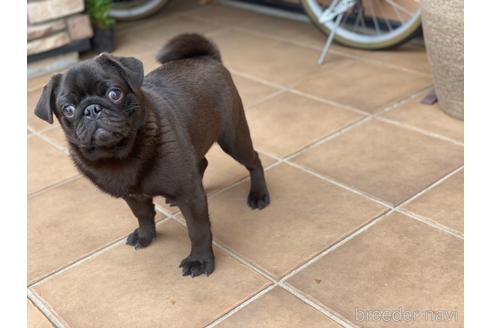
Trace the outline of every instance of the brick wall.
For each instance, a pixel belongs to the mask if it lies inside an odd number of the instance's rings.
[[[27,19],[28,23],[27,34],[27,56],[41,53],[65,46],[74,41],[87,39],[92,37],[93,33],[88,16],[81,13],[84,11],[84,0],[28,0],[27,9]]]

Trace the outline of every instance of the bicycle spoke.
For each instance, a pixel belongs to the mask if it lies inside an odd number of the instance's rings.
[[[368,1],[370,7],[372,12],[372,19],[374,26],[376,30],[376,34],[380,35],[381,33],[378,22],[377,23],[376,13],[372,4],[372,0]]]
[[[393,30],[393,28],[390,23],[386,17],[387,16],[384,16],[382,17],[384,21],[386,26],[387,26],[389,31],[392,32]],[[378,1],[375,1],[375,5],[378,10],[379,8]],[[381,13],[384,13],[384,10],[382,10]]]
[[[356,19],[351,29],[352,32],[354,32],[359,24],[360,24],[360,22],[362,15],[362,11],[360,10],[358,10],[357,14]]]
[[[391,7],[397,16],[400,22],[404,22],[404,20],[401,15],[399,10],[392,4],[386,0],[386,2],[388,2],[391,6]]]
[[[342,14],[343,16],[343,18],[340,24],[340,26],[344,26],[344,24],[345,24],[347,20],[350,15],[347,14],[347,12]]]
[[[401,5],[398,4],[392,0],[386,0],[387,2],[393,6],[393,8],[394,8],[400,11],[405,13],[411,17],[413,16],[413,13],[406,8]],[[403,21],[403,20],[404,19],[400,20]]]

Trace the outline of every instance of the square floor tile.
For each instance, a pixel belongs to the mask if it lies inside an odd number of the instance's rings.
[[[289,86],[314,73],[323,70],[332,65],[339,65],[351,61],[345,57],[334,55],[330,55],[329,63],[323,66],[317,65],[317,59],[319,55],[319,51],[314,49],[295,45],[291,43],[279,41],[246,32],[242,30],[232,29],[227,29],[212,34],[211,37],[217,44],[221,52],[225,65],[230,69],[249,74],[267,81],[284,86]]]
[[[414,213],[437,222],[464,234],[464,170],[461,170],[438,185],[427,191],[411,202],[403,207]]]
[[[28,194],[38,191],[44,188],[75,176],[79,174],[70,158],[64,153],[50,144],[36,136],[31,136],[27,141],[28,158],[27,169],[28,184],[27,188]]]
[[[240,255],[255,263],[269,273],[278,278],[302,264],[335,242],[380,214],[384,212],[385,208],[364,198],[286,164],[282,164],[267,171],[266,178],[270,193],[271,205],[263,210],[251,210],[246,203],[250,182],[244,182],[233,188],[209,198],[209,207],[214,237]]]
[[[439,104],[429,105],[421,104],[420,102],[425,95],[423,95],[383,114],[381,116],[388,119],[393,120],[427,131],[461,142],[464,142],[464,122],[458,119],[451,117],[439,108]]]
[[[151,328],[163,326],[168,327],[202,327],[214,320],[270,284],[267,280],[217,249],[215,250],[216,260],[216,270],[210,277],[202,276],[194,278],[183,277],[178,266],[181,260],[189,254],[189,240],[185,228],[172,220],[158,226],[157,237],[149,247],[137,251],[126,245],[121,244],[78,266],[36,286],[35,291],[72,327],[91,327],[96,321],[98,327],[128,327]]]
[[[52,328],[53,326],[47,318],[29,301],[27,301],[27,327],[30,328]]]
[[[346,105],[368,112],[372,113],[376,112],[401,99],[411,95],[431,85],[432,81],[430,77],[420,74],[412,73],[396,69],[373,63],[359,61],[354,62],[349,65],[332,65],[331,68],[323,70],[319,73],[311,76],[299,83],[295,88],[305,93]]]
[[[206,155],[206,157],[209,163],[204,175],[203,183],[205,190],[209,195],[223,189],[244,178],[249,177],[249,173],[246,168],[237,162],[221,150],[222,149],[215,143]],[[179,211],[178,207],[170,207],[165,203],[165,199],[161,197],[157,197],[153,199],[157,204],[171,212],[174,213]],[[260,159],[264,168],[276,162],[275,160],[268,156],[260,153]]]
[[[123,237],[133,231],[138,225],[137,220],[131,212],[125,201],[113,198],[101,192],[85,178],[80,178],[32,197],[28,201],[28,281],[32,282],[55,270],[67,265],[99,248],[107,245],[117,239]],[[157,218],[162,219],[162,215],[158,214]]]
[[[294,159],[295,162],[315,170],[321,174],[336,180],[394,205],[398,204],[414,195],[440,178],[463,164],[463,147],[407,129],[376,120],[371,120],[303,153]]]
[[[323,327],[330,328],[334,328],[339,327],[336,323],[282,288],[277,287],[272,290],[255,301],[231,316],[217,326],[221,328],[248,328],[252,327],[261,328],[296,328],[300,327],[319,328]]]
[[[279,89],[273,87],[238,75],[232,73],[232,78],[241,98],[244,107],[247,108],[261,101],[265,98],[278,91]]]
[[[280,156],[287,156],[320,139],[325,136],[335,132],[361,118],[361,115],[315,100],[289,92],[283,92],[260,104],[248,109],[246,113],[254,144],[259,148]]]
[[[385,218],[380,222],[320,259],[290,279],[288,283],[315,299],[345,318],[362,327],[463,327],[463,294],[464,290],[463,275],[463,241],[449,234],[400,214],[394,214]],[[386,311],[394,312],[405,311],[418,311],[416,316],[407,321],[397,317],[388,321],[375,317],[368,318],[369,311]],[[445,322],[437,322],[425,319],[426,310],[435,311],[434,316],[440,311],[456,311],[456,317]]]
[[[27,96],[27,126],[34,131],[39,131],[53,126],[41,119],[37,117],[34,113],[35,107],[41,95],[42,91],[42,87],[28,91]],[[54,125],[58,125],[58,120],[54,117]]]

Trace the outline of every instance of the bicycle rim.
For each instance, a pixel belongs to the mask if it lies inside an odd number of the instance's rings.
[[[134,20],[142,18],[147,17],[158,12],[161,8],[169,2],[169,0],[135,0],[131,1],[113,2],[109,15],[111,17],[121,21],[130,20]]]
[[[339,43],[350,47],[362,49],[386,49],[395,47],[409,40],[419,31],[421,24],[420,8],[417,8],[412,11],[407,9],[399,4],[399,0],[367,0],[363,3],[375,13],[381,8],[383,3],[394,11],[396,18],[382,18],[371,15],[368,17],[360,12],[356,14],[352,13],[345,14],[343,20],[345,23],[338,28],[334,39]],[[319,19],[325,7],[321,6],[317,0],[301,0],[306,12],[317,27],[323,32],[328,35],[334,27],[334,20],[324,23],[320,23]]]

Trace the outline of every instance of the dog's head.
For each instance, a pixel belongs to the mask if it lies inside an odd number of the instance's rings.
[[[140,89],[144,78],[143,65],[139,60],[129,57],[117,57],[107,54],[101,54],[93,59],[82,62],[72,68],[65,73],[54,75],[44,89],[35,109],[35,114],[40,118],[53,124],[53,114],[57,117],[70,145],[78,150],[80,154],[89,160],[97,160],[105,158],[125,158],[131,152],[138,129],[144,124],[145,116]]]

